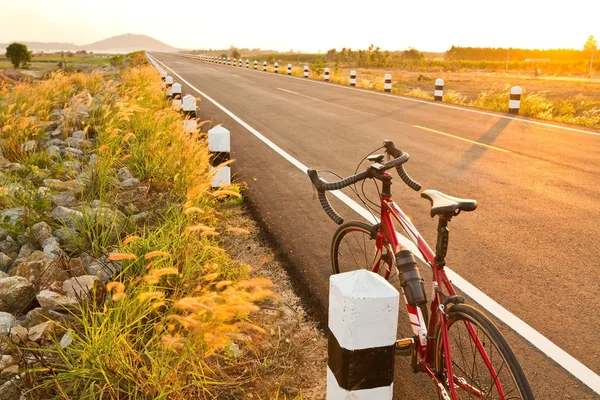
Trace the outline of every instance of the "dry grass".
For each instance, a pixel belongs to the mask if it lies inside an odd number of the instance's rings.
[[[112,183],[119,168],[127,166],[159,199],[147,224],[124,223],[114,235],[102,230],[92,221],[81,229],[84,239],[77,250],[121,265],[122,273],[108,286],[110,299],[100,307],[82,306],[74,315],[76,322],[71,326],[73,342],[70,346],[40,353],[40,369],[26,371],[24,382],[30,383],[32,398],[95,399],[153,399],[230,398],[256,379],[257,369],[244,368],[247,358],[230,362],[231,341],[243,342],[264,334],[264,330],[251,322],[250,315],[259,310],[258,305],[272,298],[269,279],[249,278],[246,266],[232,261],[220,247],[219,235],[234,227],[223,225],[217,210],[229,203],[239,203],[241,197],[236,186],[212,192],[207,168],[209,156],[205,139],[197,135],[184,134],[181,116],[165,99],[158,74],[145,63],[143,54],[135,54],[118,61],[130,66],[112,76],[78,73],[55,73],[47,80],[37,83],[0,86],[0,126],[5,156],[29,167],[43,161],[44,150],[25,155],[20,146],[28,140],[41,138],[39,122],[51,119],[54,108],[65,109],[65,130],[83,129],[97,133],[96,146],[88,152],[96,154],[96,165],[89,184],[81,198],[85,202],[99,199],[113,205],[124,193]],[[37,215],[27,225],[43,218],[43,204],[9,195],[2,202],[26,206],[29,215]],[[89,117],[83,125],[75,116],[82,107],[87,109]]]

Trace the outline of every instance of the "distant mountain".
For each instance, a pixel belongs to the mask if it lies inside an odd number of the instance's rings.
[[[178,49],[146,35],[128,34],[123,34],[86,45],[79,46],[71,43],[55,43],[33,42],[21,41],[31,50],[35,52],[43,51],[47,52],[56,51],[78,51],[83,50],[97,52],[118,53],[131,52],[139,50],[158,51],[177,51]],[[8,43],[0,43],[0,53],[10,44]]]

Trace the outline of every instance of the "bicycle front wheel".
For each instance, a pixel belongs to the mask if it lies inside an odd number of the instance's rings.
[[[397,275],[394,259],[394,254],[389,244],[377,243],[377,232],[374,227],[365,223],[357,221],[350,221],[340,225],[334,235],[331,249],[332,265],[334,274],[348,272],[360,269],[366,269],[373,272],[376,272],[386,279],[389,280]]]
[[[462,304],[452,306],[447,313],[447,326],[449,349],[454,386],[459,399],[498,399],[505,400],[520,399],[525,400],[534,399],[531,389],[524,373],[513,351],[495,325],[480,311],[474,307],[467,305]],[[436,335],[436,355],[435,364],[437,375],[449,392],[449,382],[446,364],[446,356],[440,328]]]

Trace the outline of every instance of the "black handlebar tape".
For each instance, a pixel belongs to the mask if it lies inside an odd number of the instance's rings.
[[[318,191],[318,195],[321,205],[327,214],[336,224],[341,225],[344,221],[344,220],[333,208],[330,204],[328,200],[324,191]]]
[[[422,190],[421,189],[421,185],[417,182],[412,179],[406,172],[404,169],[403,165],[399,165],[401,166],[396,167],[396,169],[401,179],[411,188],[416,191]]]

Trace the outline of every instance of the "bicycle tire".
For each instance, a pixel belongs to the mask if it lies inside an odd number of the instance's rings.
[[[463,378],[464,382],[455,385],[457,392],[459,399],[468,399],[475,398],[511,400],[516,399],[530,400],[534,397],[524,372],[509,344],[492,321],[479,310],[473,306],[462,304],[458,304],[450,307],[446,314],[449,346],[452,359],[453,376],[457,378]],[[448,389],[447,373],[441,331],[439,325],[435,337],[435,372],[444,385]],[[486,366],[481,354],[469,333],[468,322],[472,326],[481,342],[496,373],[498,379],[494,378],[490,368]],[[471,368],[463,364],[468,361],[474,362]],[[468,342],[466,347],[462,349],[463,339]],[[499,366],[495,365],[496,360],[502,362]],[[480,397],[470,391],[480,392]],[[486,376],[480,377],[480,371]],[[458,350],[461,346],[460,355]],[[502,389],[501,393],[498,386]]]
[[[377,252],[376,242],[374,236],[378,233],[373,231],[373,226],[360,221],[348,221],[339,226],[334,234],[332,242],[331,251],[333,273],[336,274],[359,269],[366,269],[372,271],[373,268],[368,268],[369,258],[372,258],[370,263],[374,266],[376,262],[375,255]],[[393,251],[389,245],[385,243],[386,249],[387,264],[386,268],[380,267],[379,274],[386,278],[384,271],[387,267],[391,271],[387,279],[396,289],[400,291],[400,285],[398,271],[395,265],[395,259]],[[355,256],[350,263],[343,261],[340,252],[341,247],[352,253],[352,245],[360,247],[362,241],[366,251],[370,250],[370,254],[362,255],[360,263]],[[364,241],[360,239],[344,245],[344,241],[352,231],[363,234]],[[419,306],[425,322],[429,322],[429,316],[427,304]],[[364,251],[356,250],[356,254]],[[362,256],[366,258],[362,264]],[[370,239],[366,240],[367,236]]]

